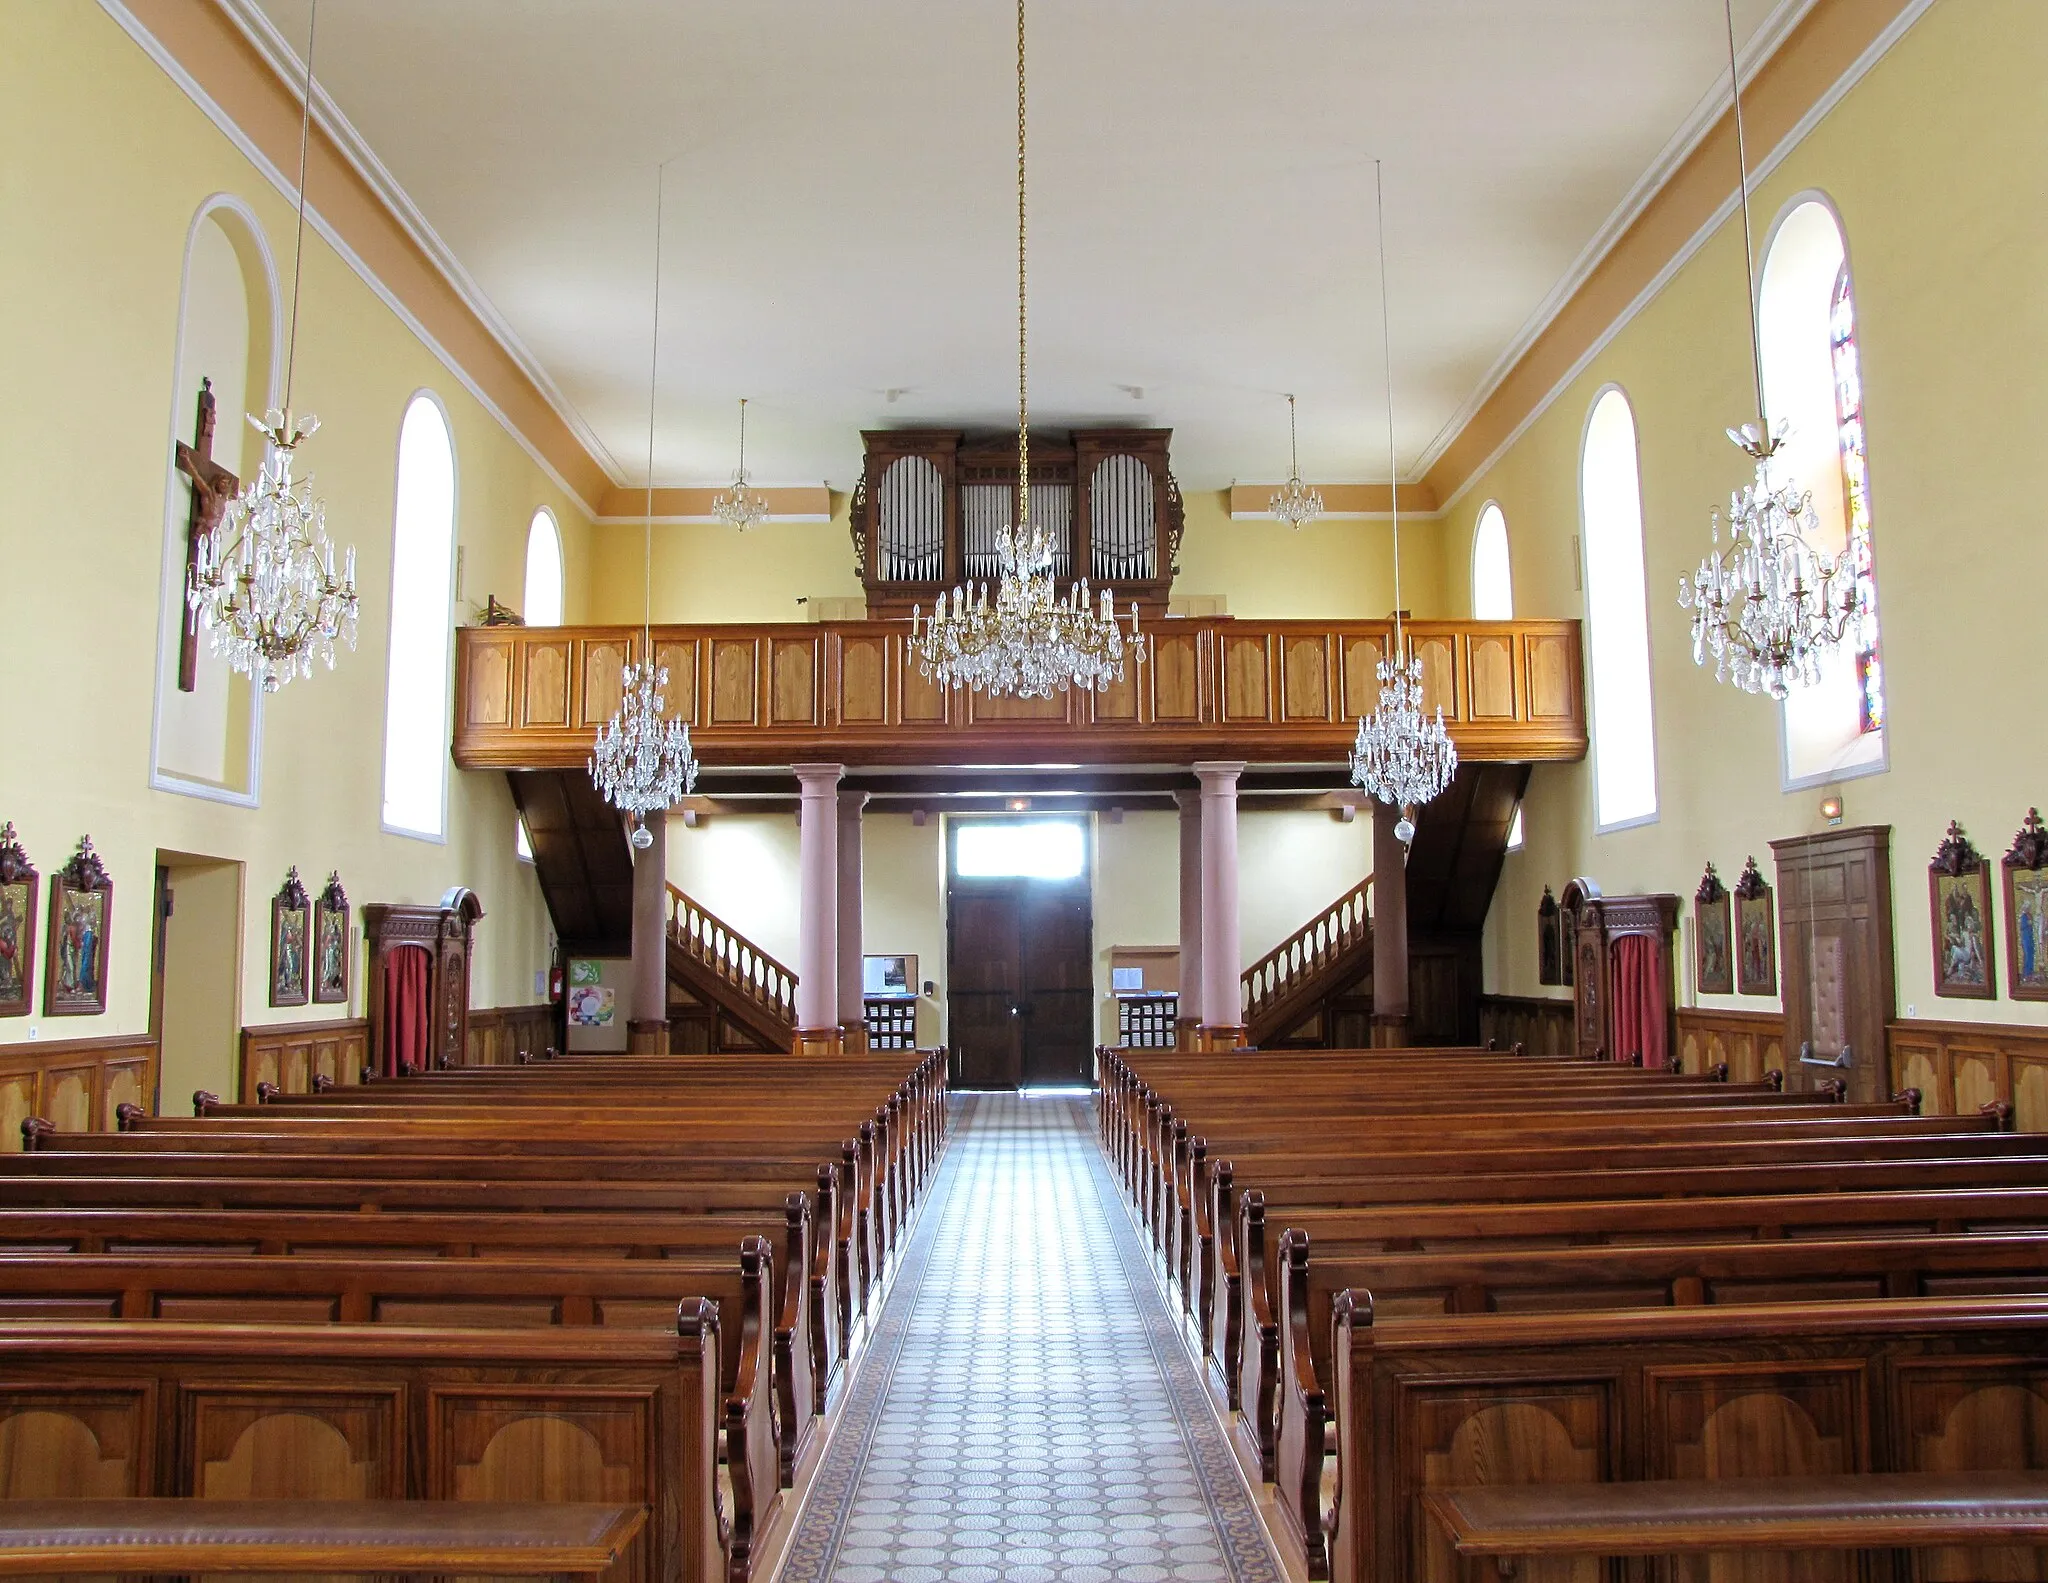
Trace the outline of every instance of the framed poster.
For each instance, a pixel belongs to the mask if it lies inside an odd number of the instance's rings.
[[[336,872],[332,872],[314,908],[313,1002],[323,1004],[345,1004],[349,998],[350,962],[350,904]]]
[[[1931,929],[1935,995],[1948,998],[1995,999],[1995,970],[1991,953],[1991,902],[1989,866],[1954,820],[1929,867]]]
[[[269,1003],[272,1007],[304,1006],[310,1001],[308,963],[311,928],[311,904],[294,865],[272,901],[271,915]]]
[[[99,856],[93,851],[89,837],[82,837],[73,858],[53,877],[44,978],[44,1016],[103,1015],[107,1005],[107,964],[111,914],[112,882]]]
[[[1695,895],[1695,980],[1699,993],[1727,995],[1734,992],[1731,910],[1729,893],[1709,861]]]
[[[1737,989],[1742,995],[1774,995],[1777,991],[1775,915],[1773,889],[1764,879],[1752,855],[1735,888]]]
[[[33,1007],[34,953],[39,877],[18,840],[12,821],[0,826],[0,1017],[28,1015]]]
[[[2048,827],[2044,827],[2037,809],[2031,809],[2002,863],[2008,963],[2008,992],[2014,999],[2048,1000]],[[0,864],[5,864],[4,852],[0,852]]]
[[[863,960],[863,993],[867,996],[915,996],[918,989],[918,957],[914,954],[900,955],[864,955]]]
[[[1546,884],[1538,909],[1539,985],[1562,985],[1565,981],[1563,965],[1564,953],[1564,937],[1559,906],[1550,888]]]

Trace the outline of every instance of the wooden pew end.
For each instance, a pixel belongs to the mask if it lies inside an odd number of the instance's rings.
[[[20,1130],[23,1141],[23,1151],[30,1153],[37,1152],[42,1148],[44,1140],[55,1135],[57,1130],[53,1123],[42,1117],[31,1116],[21,1121]]]

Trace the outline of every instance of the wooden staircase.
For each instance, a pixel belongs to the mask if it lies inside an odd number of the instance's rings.
[[[1340,1041],[1330,1023],[1338,1001],[1355,995],[1372,970],[1370,895],[1373,879],[1369,875],[1242,974],[1243,1000],[1248,1043],[1263,1049],[1297,1043],[1323,1045],[1335,1042],[1366,1043],[1350,1029]]]
[[[684,1034],[688,1043],[698,1043],[690,1024],[703,1024],[705,1052],[743,1048],[783,1051],[792,1049],[796,1030],[795,973],[671,884],[667,887],[668,913],[666,929],[672,1036]],[[708,1016],[676,1008],[674,990],[684,990],[690,1004],[707,1008]]]

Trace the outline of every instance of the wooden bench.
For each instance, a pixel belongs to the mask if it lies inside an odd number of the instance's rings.
[[[1499,1578],[1517,1577],[1522,1558],[1660,1556],[1760,1551],[1981,1549],[2048,1544],[2048,1471],[1864,1474],[1774,1479],[1651,1480],[1631,1482],[1473,1487],[1438,1491],[1422,1496],[1423,1507],[1459,1556],[1495,1558]]]
[[[648,1507],[595,1503],[372,1500],[191,1500],[144,1498],[0,1501],[0,1571],[10,1575],[147,1574],[452,1574],[594,1576],[612,1568],[648,1521]]]

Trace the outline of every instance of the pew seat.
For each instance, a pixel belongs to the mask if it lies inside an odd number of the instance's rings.
[[[2038,1545],[2048,1540],[2048,1471],[1860,1474],[1783,1478],[1689,1479],[1594,1483],[1470,1486],[1424,1494],[1422,1504],[1460,1557],[1491,1557],[1501,1578],[1516,1577],[1522,1558],[1656,1556],[1754,1551],[1905,1549]]]
[[[611,1567],[648,1521],[647,1506],[580,1502],[479,1502],[408,1500],[202,1500],[147,1498],[12,1500],[0,1504],[0,1571],[10,1575],[69,1575],[99,1573],[387,1574],[596,1575]]]

